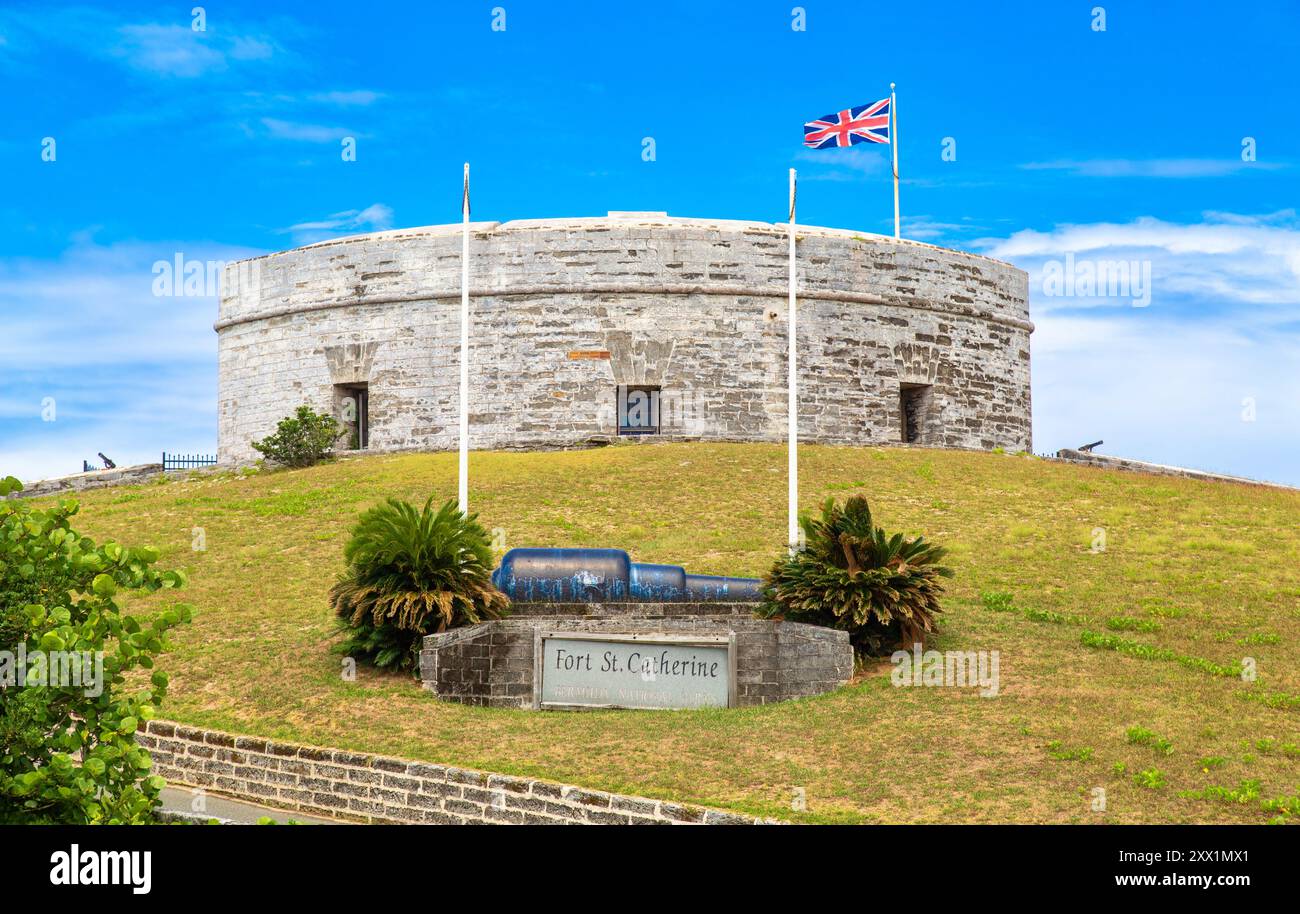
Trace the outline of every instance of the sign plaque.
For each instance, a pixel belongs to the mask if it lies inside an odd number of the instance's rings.
[[[535,706],[542,709],[611,708],[681,709],[735,706],[735,654],[734,635],[711,636],[652,634],[614,634],[554,631],[538,633],[535,649]]]

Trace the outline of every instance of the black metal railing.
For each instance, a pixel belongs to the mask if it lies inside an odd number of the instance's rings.
[[[215,465],[217,461],[216,455],[198,455],[192,454],[184,455],[170,454],[163,452],[162,458],[163,470],[173,470],[188,469]]]

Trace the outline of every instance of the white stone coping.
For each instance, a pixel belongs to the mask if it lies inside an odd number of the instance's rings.
[[[782,236],[788,234],[789,224],[784,222],[763,222],[746,220],[676,217],[656,212],[615,212],[605,216],[591,217],[569,217],[471,222],[470,229],[474,234],[545,230],[594,230],[637,226],[711,230],[736,234],[755,233]],[[1020,269],[1012,264],[979,254],[947,248],[915,240],[859,230],[800,224],[795,222],[796,235],[835,238],[858,239],[877,244],[922,248],[986,262],[1003,268]],[[446,237],[461,234],[463,223],[451,223],[365,233],[326,240],[237,262],[249,262],[298,251],[338,245],[412,237]]]
[[[1119,456],[1067,448],[1057,451],[1058,460],[1105,469],[1112,469],[1212,482],[1224,482],[1293,491],[1300,491],[1297,487],[1281,483],[1238,476],[1217,472],[1157,463]]]

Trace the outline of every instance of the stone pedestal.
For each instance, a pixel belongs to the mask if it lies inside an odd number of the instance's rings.
[[[544,641],[548,638],[586,639],[593,645],[592,681],[601,688],[609,686],[614,690],[581,703],[591,707],[631,707],[622,686],[636,687],[638,679],[625,668],[630,644],[635,644],[638,660],[658,662],[665,649],[677,644],[698,645],[714,652],[725,646],[730,663],[727,672],[731,706],[749,706],[819,694],[845,685],[853,673],[853,653],[846,632],[809,625],[752,618],[753,604],[517,604],[510,618],[425,637],[420,657],[420,674],[425,687],[443,699],[484,706],[535,709],[551,706],[542,701]],[[601,663],[614,665],[602,674]]]

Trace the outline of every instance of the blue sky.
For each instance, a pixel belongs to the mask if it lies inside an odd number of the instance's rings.
[[[6,4],[0,11],[0,77],[5,85],[0,150],[0,471],[29,479],[71,471],[101,450],[125,465],[169,452],[215,450],[215,297],[153,295],[155,261],[227,260],[361,231],[458,220],[461,162],[473,163],[475,219],[500,220],[646,209],[678,215],[783,221],[788,167],[800,169],[800,222],[887,233],[893,229],[887,146],[806,152],[800,142],[803,121],[898,90],[904,236],[1005,258],[1031,271],[1035,445],[1039,453],[1104,437],[1107,452],[1300,484],[1300,74],[1300,5],[1290,0],[1239,4],[1126,2],[804,3],[806,31],[792,29],[794,2],[521,2],[391,4],[207,3],[205,31],[193,30],[192,4]],[[1048,274],[1104,261],[1136,263],[1150,295],[1052,295]],[[356,138],[356,162],[341,159],[342,138]],[[505,31],[493,30],[494,6],[505,9]],[[654,138],[655,161],[643,160],[643,138]]]

